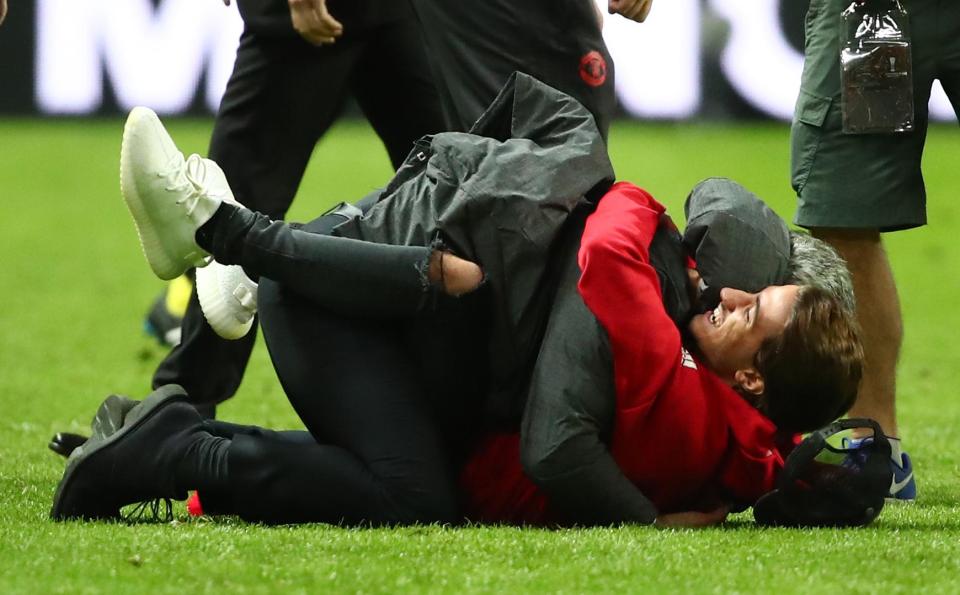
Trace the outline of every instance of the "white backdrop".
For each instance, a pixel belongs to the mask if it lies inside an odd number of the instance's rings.
[[[145,104],[167,114],[186,111],[199,91],[209,109],[215,111],[230,73],[242,24],[235,7],[224,7],[219,0],[164,0],[155,11],[150,0],[37,0],[36,101],[41,112],[56,114],[84,114],[96,111],[103,102],[103,76],[108,77],[121,109]],[[697,115],[703,102],[701,24],[707,9],[728,23],[730,33],[720,55],[721,74],[747,103],[774,118],[790,119],[798,89],[803,55],[788,43],[779,23],[779,0],[658,0],[647,22],[641,25],[606,13],[606,0],[598,0],[605,18],[604,35],[617,66],[617,95],[628,114],[645,118],[681,119]],[[931,116],[937,119],[953,119],[953,112],[939,84],[931,100]]]

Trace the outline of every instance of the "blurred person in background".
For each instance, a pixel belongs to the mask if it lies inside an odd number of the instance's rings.
[[[851,416],[875,418],[891,440],[893,477],[889,497],[910,502],[917,496],[911,459],[901,446],[895,408],[897,364],[903,337],[903,322],[894,275],[880,234],[926,225],[926,198],[921,162],[928,121],[928,105],[933,81],[939,79],[956,112],[960,104],[960,3],[917,0],[903,3],[909,14],[904,16],[900,2],[880,0],[850,4],[849,0],[813,0],[807,13],[805,62],[792,130],[792,183],[798,198],[795,222],[833,245],[847,262],[852,275],[866,358],[865,378]],[[897,105],[906,105],[912,91],[912,129],[876,131],[872,133],[844,133],[844,120],[856,114],[845,114],[841,86],[842,11],[851,19],[864,17],[876,24],[907,20],[913,60],[887,61],[898,57],[892,53],[877,72],[894,71],[899,78],[908,76],[912,67],[912,89],[909,85]],[[885,119],[891,106],[873,106],[873,113]],[[884,33],[902,43],[901,32],[890,29]],[[872,19],[870,11],[885,12],[885,19]],[[857,27],[860,34],[871,27]]]

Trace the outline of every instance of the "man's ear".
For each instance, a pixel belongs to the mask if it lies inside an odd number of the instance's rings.
[[[745,369],[737,370],[734,375],[735,384],[744,392],[755,395],[759,395],[763,394],[765,387],[764,378],[757,369],[751,367]]]

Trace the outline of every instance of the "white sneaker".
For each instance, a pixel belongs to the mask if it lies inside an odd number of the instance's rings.
[[[212,161],[193,155],[185,160],[155,113],[148,108],[136,107],[129,113],[124,130],[120,162],[121,192],[134,220],[144,253],[153,272],[163,280],[173,279],[192,266],[205,266],[210,255],[195,243],[195,231],[211,217],[223,200],[234,201],[231,190],[221,169]]]
[[[244,272],[240,265],[224,265],[214,260],[205,268],[196,270],[196,288],[201,308],[208,323],[219,336],[228,340],[236,340],[246,335],[251,328],[257,309],[257,294],[258,284],[252,281]]]

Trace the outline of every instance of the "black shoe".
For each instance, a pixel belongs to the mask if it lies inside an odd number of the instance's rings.
[[[178,385],[167,385],[156,390],[140,403],[128,410],[124,420],[120,410],[129,404],[129,399],[109,398],[100,406],[105,419],[123,419],[122,426],[107,435],[95,432],[87,442],[73,451],[56,491],[50,515],[55,521],[78,518],[93,519],[119,519],[121,507],[132,503],[168,498],[184,499],[187,493],[176,488],[174,477],[175,466],[190,443],[190,435],[202,429],[202,419],[188,402],[186,393]],[[106,432],[111,425],[100,426]]]
[[[114,433],[122,427],[124,418],[131,409],[140,402],[118,395],[110,395],[99,407],[91,424],[92,434],[104,438]],[[84,444],[89,438],[83,435],[67,432],[57,432],[47,445],[54,452],[64,457],[69,457],[75,449]]]
[[[75,449],[88,440],[88,437],[78,434],[66,432],[58,432],[53,436],[48,444],[48,448],[54,452],[64,457],[69,457]]]

